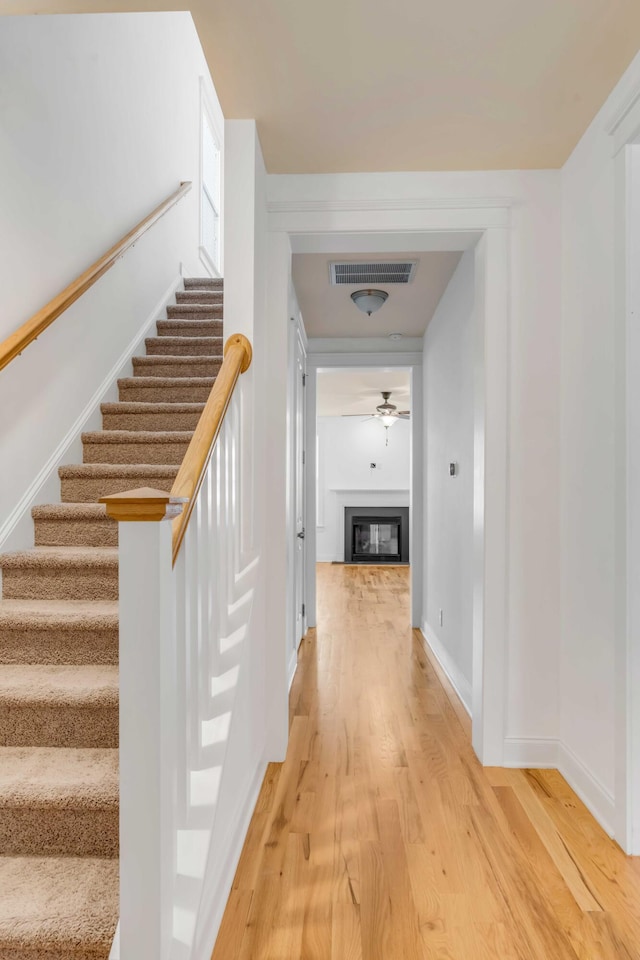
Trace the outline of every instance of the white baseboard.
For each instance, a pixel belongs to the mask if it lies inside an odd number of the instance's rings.
[[[421,630],[426,643],[445,674],[449,680],[468,714],[471,716],[472,706],[472,689],[471,684],[464,676],[440,640],[435,632],[427,622],[423,619]]]
[[[599,780],[592,774],[581,760],[563,743],[558,742],[558,769],[565,779],[609,836],[614,836],[615,810],[615,803],[613,797]]]
[[[206,918],[198,934],[198,941],[193,956],[210,957],[214,947],[244,843],[267,768],[267,761],[258,764],[251,780],[245,791],[239,791],[238,797],[244,796],[244,801],[239,804],[235,823],[231,824],[227,833],[228,841],[225,848],[217,851],[218,863],[222,862],[218,880],[213,889],[208,894],[206,904],[201,903],[199,915]]]
[[[558,767],[558,740],[553,738],[504,738],[503,763],[505,767],[518,769],[525,768],[554,769]]]
[[[120,936],[119,921],[118,921],[108,960],[120,960]]]
[[[614,835],[615,809],[614,798],[576,755],[561,741],[551,738],[504,738],[504,767],[520,769],[530,768],[547,769],[557,769],[610,837]]]
[[[30,512],[32,507],[41,503],[59,502],[59,482],[56,469],[67,462],[72,462],[81,456],[80,436],[83,431],[91,427],[91,419],[96,417],[95,427],[99,430],[99,408],[109,390],[124,373],[131,359],[141,347],[150,328],[156,321],[182,282],[182,277],[178,275],[155,305],[131,340],[37,475],[30,484],[17,504],[0,527],[0,550],[4,551],[23,548],[32,545],[32,533]]]
[[[296,672],[297,668],[297,652],[294,651],[291,655],[288,666],[288,689],[290,692]]]

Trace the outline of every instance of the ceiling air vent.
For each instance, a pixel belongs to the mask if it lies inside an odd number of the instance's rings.
[[[390,262],[330,262],[331,285],[356,284],[360,285],[399,284],[409,283],[413,278],[418,261],[392,261]]]

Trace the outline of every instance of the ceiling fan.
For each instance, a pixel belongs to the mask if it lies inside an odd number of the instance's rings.
[[[373,419],[379,419],[385,428],[387,433],[385,443],[388,444],[388,429],[398,420],[410,420],[410,411],[406,410],[402,411],[398,411],[396,405],[389,402],[391,395],[391,391],[381,391],[383,402],[376,407],[376,412],[368,416],[361,414],[343,414],[343,416],[365,416],[364,422]]]

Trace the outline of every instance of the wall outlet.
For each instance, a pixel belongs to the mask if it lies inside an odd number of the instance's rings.
[[[439,624],[442,628],[443,624],[443,609],[439,609]]]

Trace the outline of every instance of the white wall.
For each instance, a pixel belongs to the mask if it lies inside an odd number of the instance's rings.
[[[374,500],[378,506],[390,506],[407,505],[410,486],[410,455],[411,425],[409,421],[398,421],[388,430],[388,446],[385,446],[385,431],[377,420],[364,421],[356,417],[332,417],[319,416],[317,420],[318,454],[318,508],[316,538],[316,553],[318,562],[344,561],[344,518],[342,508],[342,497],[336,492],[348,490],[375,492]],[[352,501],[351,506],[365,506],[369,504]],[[376,469],[369,467],[372,462],[376,463]]]
[[[473,577],[474,384],[474,253],[473,249],[464,254],[425,333],[423,352],[423,368],[425,403],[425,474],[424,505],[425,527],[424,608],[425,635],[439,644],[438,651],[464,700],[469,707],[472,679]],[[449,471],[450,461],[458,464],[458,474],[452,478]]]
[[[616,409],[616,390],[623,385],[625,343],[617,340],[616,303],[616,256],[624,258],[624,250],[616,245],[614,140],[607,128],[617,112],[627,110],[640,88],[640,57],[636,58],[588,129],[562,171],[563,225],[562,445],[563,449],[561,511],[562,565],[561,738],[585,790],[612,824],[615,806],[623,802],[616,794],[614,761],[616,697],[615,682],[616,596],[617,584],[616,553],[621,549],[624,561],[624,515],[616,536],[616,484],[624,479],[625,412]]]
[[[176,188],[181,180],[193,180],[194,188],[120,262],[0,375],[0,427],[3,468],[0,480],[0,526],[16,510],[26,490],[51,457],[134,336],[179,279],[181,262],[192,275],[205,273],[199,258],[200,76],[205,77],[213,107],[220,112],[190,13],[1,18],[0,28],[0,87],[3,91],[0,149],[0,281],[3,301],[0,338],[7,336],[87,267]]]

